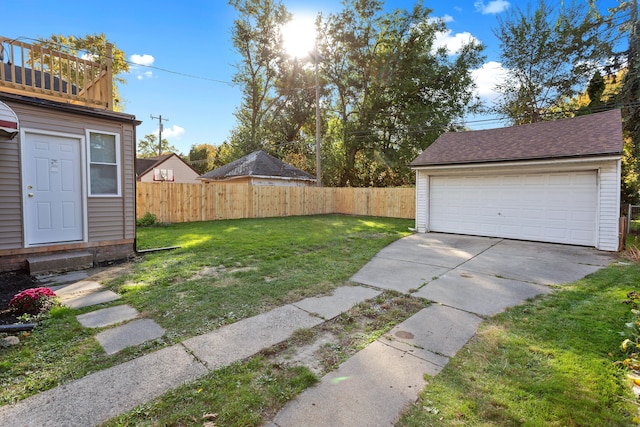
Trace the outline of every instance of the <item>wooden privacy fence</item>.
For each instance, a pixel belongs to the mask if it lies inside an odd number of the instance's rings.
[[[148,213],[154,214],[158,221],[172,223],[229,219],[274,217],[338,213],[353,215],[391,217],[413,219],[415,215],[415,188],[340,188],[253,186],[218,184],[145,183],[137,181],[136,201],[138,218]]]

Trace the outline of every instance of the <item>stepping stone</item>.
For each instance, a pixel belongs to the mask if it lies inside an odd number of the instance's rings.
[[[111,291],[102,291],[98,292],[94,292],[87,294],[82,294],[78,296],[74,296],[67,299],[63,298],[61,302],[66,306],[75,309],[99,304],[109,302],[120,299],[119,295]]]
[[[104,327],[130,320],[136,318],[139,314],[136,309],[128,305],[121,305],[102,309],[76,316],[76,318],[84,327],[93,328]]]
[[[62,298],[66,296],[70,296],[76,294],[91,292],[102,289],[102,285],[97,282],[93,281],[79,281],[72,284],[56,286],[49,287],[54,291],[58,297]]]
[[[36,278],[42,283],[55,283],[61,285],[77,282],[85,279],[88,277],[88,273],[85,271],[74,271],[67,273],[63,274],[51,275],[36,275]]]
[[[95,337],[108,355],[114,354],[125,348],[143,343],[143,342],[161,337],[166,331],[154,321],[150,319],[140,319],[98,333]]]

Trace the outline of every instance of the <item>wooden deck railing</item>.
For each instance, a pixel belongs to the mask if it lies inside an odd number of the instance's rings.
[[[112,46],[107,44],[106,49],[105,60],[103,64],[64,53],[0,36],[0,92],[4,92],[28,96],[104,109],[113,110],[112,63]]]

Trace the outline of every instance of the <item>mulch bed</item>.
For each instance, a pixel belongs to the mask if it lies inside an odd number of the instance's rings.
[[[9,302],[13,296],[23,290],[31,288],[38,287],[39,285],[36,279],[32,277],[24,271],[18,271],[16,272],[4,272],[0,273],[0,325],[7,324],[11,324],[16,322],[16,316],[9,310],[8,305]]]

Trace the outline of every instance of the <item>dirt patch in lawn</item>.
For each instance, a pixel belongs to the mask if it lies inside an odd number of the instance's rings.
[[[388,291],[373,299],[358,304],[346,312],[314,328],[297,330],[289,340],[268,349],[263,350],[262,354],[268,357],[274,364],[292,366],[304,366],[320,377],[336,368],[351,356],[388,331],[394,326],[402,322],[428,305],[426,300]]]

